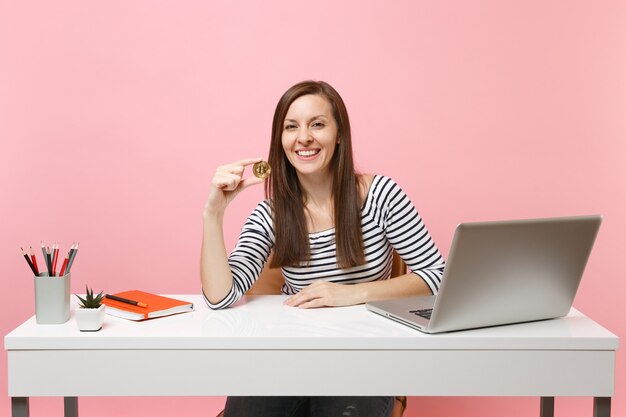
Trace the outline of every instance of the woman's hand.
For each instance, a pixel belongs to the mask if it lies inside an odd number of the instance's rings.
[[[212,179],[209,195],[205,205],[204,212],[205,215],[212,213],[223,213],[228,205],[241,191],[250,186],[257,184],[263,183],[264,179],[252,176],[243,180],[243,174],[246,167],[262,160],[261,158],[252,158],[250,159],[245,159],[218,167]]]
[[[312,308],[328,306],[345,306],[359,304],[364,302],[361,292],[361,284],[356,284],[352,285],[346,284],[338,284],[319,280],[314,282],[301,290],[301,291],[285,300],[284,305],[302,308]]]
[[[409,273],[391,279],[355,284],[338,284],[319,280],[314,282],[286,300],[285,305],[303,308],[309,308],[329,306],[343,306],[354,305],[376,300],[390,299],[418,295],[432,295],[431,291],[427,284],[418,274]]]

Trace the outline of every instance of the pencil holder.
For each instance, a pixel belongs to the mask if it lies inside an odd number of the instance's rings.
[[[50,277],[46,272],[39,276],[34,276],[35,292],[36,322],[39,324],[61,324],[67,322],[70,316],[70,286],[71,272],[61,277]]]

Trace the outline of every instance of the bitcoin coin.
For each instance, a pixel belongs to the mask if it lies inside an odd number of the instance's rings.
[[[253,165],[253,172],[256,177],[264,179],[268,177],[269,176],[271,172],[271,168],[269,164],[267,162],[263,161],[259,161]]]

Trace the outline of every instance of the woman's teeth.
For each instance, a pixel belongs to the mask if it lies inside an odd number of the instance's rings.
[[[318,153],[320,151],[318,150],[306,150],[304,151],[297,151],[297,154],[300,156],[307,157],[312,156]]]

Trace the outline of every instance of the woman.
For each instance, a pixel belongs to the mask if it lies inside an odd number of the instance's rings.
[[[352,305],[374,300],[437,292],[444,267],[444,261],[412,203],[397,184],[387,177],[357,174],[353,162],[350,125],[346,108],[339,94],[326,82],[304,81],[290,88],[279,101],[274,116],[268,162],[273,172],[265,186],[266,200],[260,203],[246,221],[235,249],[228,257],[224,243],[222,222],[226,208],[240,191],[265,181],[255,177],[244,178],[244,169],[262,159],[258,158],[246,159],[219,167],[214,175],[204,211],[204,230],[201,258],[201,274],[203,294],[210,308],[224,308],[238,300],[258,278],[269,256],[273,252],[271,267],[281,267],[286,281],[281,290],[289,296],[284,303],[288,306],[303,308]],[[267,398],[228,398],[225,416],[245,415],[254,409],[253,415],[291,415],[297,407],[308,407],[312,415],[335,416],[350,411],[359,416],[389,416],[393,401],[391,397],[338,397],[304,398],[291,397]],[[389,280],[394,248],[412,272]]]

